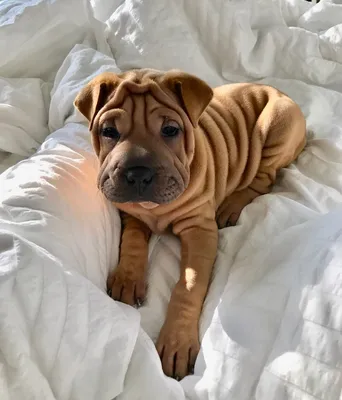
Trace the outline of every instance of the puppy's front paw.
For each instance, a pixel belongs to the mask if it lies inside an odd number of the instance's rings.
[[[200,345],[198,335],[198,325],[195,321],[191,324],[180,321],[172,321],[165,323],[161,331],[156,345],[158,353],[161,359],[163,370],[166,375],[179,381],[187,375],[193,374],[195,362],[200,349]]]
[[[143,303],[145,299],[146,293],[146,287],[145,276],[143,275],[129,273],[119,265],[117,269],[109,275],[107,282],[107,286],[108,294],[115,300],[120,301],[129,305],[134,306],[140,307]]]

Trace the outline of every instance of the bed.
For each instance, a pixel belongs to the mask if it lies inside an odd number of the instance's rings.
[[[342,4],[322,0],[317,4],[299,0],[253,1],[229,0],[144,1],[140,0],[9,0],[0,3],[0,235],[0,400],[80,400],[136,400],[141,399],[184,400],[339,400],[342,395],[342,24]],[[274,85],[297,101],[307,118],[308,144],[296,162],[281,172],[272,193],[261,197],[245,208],[237,225],[220,231],[219,249],[210,289],[203,308],[200,327],[202,343],[194,374],[178,382],[164,376],[154,344],[163,321],[170,293],[178,277],[179,243],[175,236],[152,236],[149,252],[148,302],[138,310],[112,300],[106,294],[105,282],[109,270],[117,264],[120,235],[120,220],[117,212],[96,189],[97,161],[91,147],[86,121],[72,106],[76,94],[91,78],[103,71],[120,71],[138,67],[179,68],[199,76],[213,86],[229,82],[256,81]]]

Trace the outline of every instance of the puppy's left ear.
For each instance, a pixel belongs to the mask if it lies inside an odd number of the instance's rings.
[[[196,127],[199,119],[201,115],[210,102],[213,96],[213,91],[208,84],[199,78],[190,74],[175,70],[173,70],[165,74],[163,82],[170,90],[176,94],[188,116],[193,126]]]
[[[120,81],[118,76],[114,73],[105,72],[101,74],[89,82],[78,94],[74,102],[75,107],[88,119],[89,123],[89,130],[91,131],[95,117],[100,110],[106,103],[109,97],[117,87]]]

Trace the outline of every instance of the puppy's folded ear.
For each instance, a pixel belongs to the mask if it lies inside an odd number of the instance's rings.
[[[213,97],[213,91],[207,83],[195,76],[176,70],[171,70],[165,74],[163,82],[171,91],[175,93],[181,103],[182,106],[186,112],[193,126],[196,127],[199,119],[201,115]]]
[[[99,111],[107,102],[109,97],[113,92],[119,83],[119,79],[117,75],[113,73],[103,73],[98,76],[89,82],[78,94],[74,102],[75,107],[88,119],[89,123],[89,130],[92,130],[94,120],[96,116]]]

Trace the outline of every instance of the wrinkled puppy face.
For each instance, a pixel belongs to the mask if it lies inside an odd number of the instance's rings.
[[[146,207],[168,203],[179,197],[187,188],[190,178],[190,167],[194,152],[194,129],[200,116],[212,98],[212,91],[209,86],[196,77],[177,71],[163,72],[152,70],[134,70],[123,74],[105,73],[95,78],[80,92],[75,101],[76,107],[88,118],[94,147],[101,165],[98,178],[98,186],[108,200],[118,203],[140,203]]]
[[[185,189],[188,183],[189,174],[188,167],[188,159],[185,148],[184,127],[183,121],[177,113],[165,107],[148,94],[133,94],[126,97],[120,108],[113,109],[104,114],[99,122],[99,134],[100,150],[99,157],[102,164],[99,176],[99,186],[108,199],[115,202],[150,202],[158,204],[168,203],[178,197]]]

